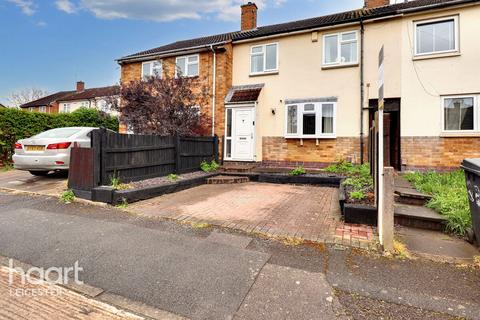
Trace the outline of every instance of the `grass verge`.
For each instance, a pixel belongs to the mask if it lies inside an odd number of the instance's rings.
[[[424,173],[415,172],[406,174],[405,177],[418,190],[424,193],[431,195],[432,199],[427,203],[427,207],[433,209],[443,215],[447,218],[447,223],[446,227],[448,231],[457,235],[463,236],[468,228],[471,228],[472,224],[464,174],[464,170],[458,170],[453,172],[445,173],[428,172]]]

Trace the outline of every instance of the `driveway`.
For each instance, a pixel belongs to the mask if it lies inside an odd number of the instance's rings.
[[[68,176],[67,173],[55,172],[43,177],[32,176],[28,171],[11,170],[6,172],[0,172],[0,188],[10,189],[10,190],[34,192],[40,194],[57,196],[67,188],[67,180]]]
[[[295,238],[304,239],[309,241],[334,243],[337,237],[345,244],[357,246],[369,244],[374,238],[373,229],[367,226],[355,226],[345,225],[341,220],[341,214],[338,199],[338,189],[334,188],[298,185],[258,183],[245,183],[229,185],[205,185],[136,203],[129,206],[129,210],[144,216],[165,218],[198,224],[203,223],[271,236],[290,239]]]

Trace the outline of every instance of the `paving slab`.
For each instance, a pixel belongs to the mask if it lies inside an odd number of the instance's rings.
[[[411,228],[403,227],[398,229],[396,233],[398,237],[407,247],[410,251],[432,257],[448,261],[457,260],[473,261],[474,257],[480,255],[480,251],[478,249],[467,242],[457,238],[453,237],[441,232]]]
[[[244,249],[249,245],[252,240],[252,238],[247,237],[243,236],[226,233],[220,232],[216,230],[215,230],[205,239],[208,241],[210,241],[239,248]]]
[[[344,308],[338,301],[331,287],[326,280],[324,275],[320,273],[313,273],[298,269],[275,265],[271,264],[267,264],[260,273],[257,280],[234,318],[240,320],[275,319],[293,319],[297,320],[310,319],[351,319],[346,316]]]
[[[11,257],[35,266],[47,268],[53,266],[73,266],[76,260],[84,270],[81,274],[81,280],[90,285],[105,289],[106,292],[123,296],[134,301],[140,301],[157,308],[194,319],[224,319],[232,316],[238,308],[270,255],[225,245],[191,236],[139,227],[130,224],[106,221],[99,223],[95,220],[87,217],[53,213],[32,209],[7,210],[0,214],[0,255]]]
[[[62,192],[67,189],[67,174],[62,172],[53,172],[43,177],[31,175],[28,171],[13,170],[6,172],[0,172],[0,188],[15,189],[13,190],[34,192],[47,195],[58,195]]]

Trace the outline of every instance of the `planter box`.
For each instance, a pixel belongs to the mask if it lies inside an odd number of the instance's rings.
[[[166,194],[172,193],[191,188],[205,184],[207,179],[214,176],[218,175],[220,173],[212,173],[207,175],[200,177],[178,181],[160,185],[147,187],[138,189],[122,190],[114,190],[113,192],[112,199],[110,203],[114,205],[127,201],[129,203],[148,199]]]
[[[332,175],[333,176],[321,175],[309,174],[303,175],[293,176],[285,174],[260,174],[258,177],[258,182],[262,182],[280,184],[297,184],[318,185],[332,187],[339,187],[341,182],[343,178],[338,176]]]
[[[347,223],[360,224],[364,224],[373,226],[377,226],[378,220],[378,213],[377,208],[371,205],[346,203],[347,196],[346,195],[346,190],[344,186],[340,184],[339,191],[339,203],[344,221]]]

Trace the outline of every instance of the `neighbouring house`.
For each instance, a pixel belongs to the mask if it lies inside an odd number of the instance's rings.
[[[104,112],[116,115],[118,111],[112,110],[111,101],[110,102],[111,97],[119,97],[120,93],[120,86],[113,86],[85,89],[85,85],[84,82],[77,82],[77,90],[73,93],[66,96],[58,100],[59,106],[59,112],[65,113],[72,112],[81,108],[94,108]]]
[[[95,108],[101,111],[113,114],[117,112],[113,110],[108,102],[110,97],[120,96],[120,86],[114,86],[95,88],[85,89],[85,83],[81,81],[76,83],[76,90],[72,91],[64,91],[58,92],[20,106],[22,109],[34,112],[51,113],[71,112],[81,108]]]
[[[268,166],[296,166],[321,167],[341,159],[348,159],[354,162],[368,161],[369,132],[378,106],[379,51],[384,47],[385,127],[385,163],[398,169],[449,169],[458,167],[463,158],[480,157],[480,125],[479,121],[480,75],[480,43],[477,38],[480,33],[480,0],[415,0],[391,5],[388,0],[366,0],[364,7],[356,10],[274,25],[257,27],[257,7],[253,2],[241,6],[241,31],[177,42],[121,58],[121,85],[127,85],[129,81],[165,71],[167,65],[177,66],[188,76],[204,76],[213,95],[211,105],[201,106],[201,110],[212,117],[212,131],[223,138],[222,152],[225,161],[260,162]]]

